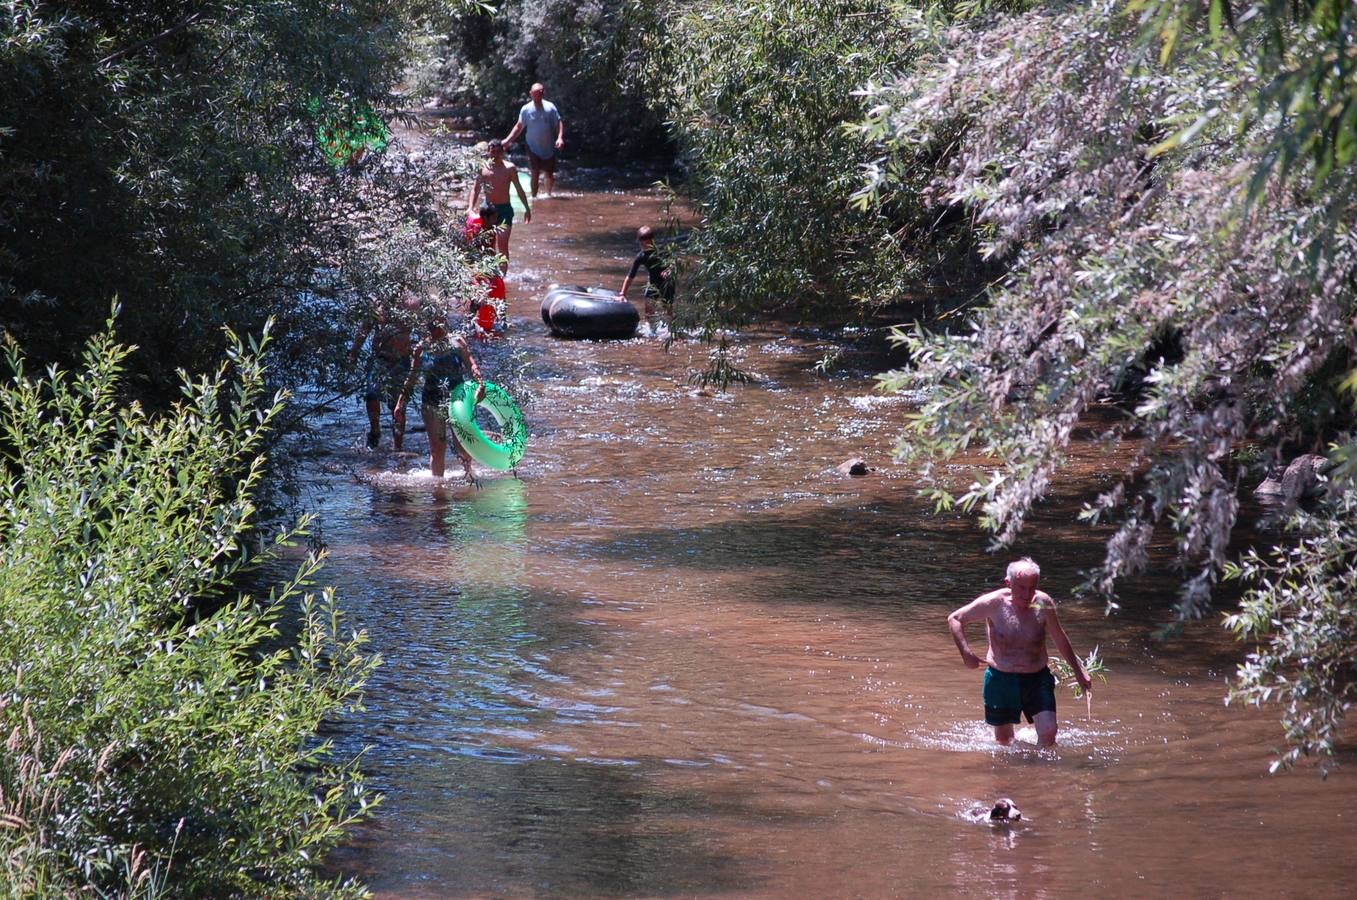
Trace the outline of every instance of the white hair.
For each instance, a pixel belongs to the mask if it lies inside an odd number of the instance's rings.
[[[1009,563],[1005,574],[1010,581],[1021,580],[1027,577],[1039,580],[1040,574],[1040,568],[1036,562],[1029,557],[1024,557]]]

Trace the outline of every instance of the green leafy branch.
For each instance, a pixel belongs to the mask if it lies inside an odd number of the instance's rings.
[[[1078,682],[1072,667],[1061,657],[1051,656],[1049,662],[1058,683],[1070,683],[1075,699],[1081,698],[1084,694],[1084,689]],[[1088,656],[1080,660],[1086,674],[1091,680],[1095,678],[1100,682],[1105,684],[1107,680],[1106,675],[1108,670],[1100,654],[1100,646],[1095,646]]]

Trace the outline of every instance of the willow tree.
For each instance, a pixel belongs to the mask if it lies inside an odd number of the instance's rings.
[[[913,365],[883,379],[887,388],[920,388],[927,396],[900,443],[900,455],[920,467],[938,504],[976,509],[999,545],[1012,541],[1067,459],[1074,430],[1094,406],[1110,405],[1120,413],[1103,437],[1139,447],[1118,484],[1087,504],[1085,519],[1115,523],[1103,563],[1087,583],[1115,606],[1118,581],[1149,566],[1154,536],[1167,531],[1186,574],[1174,610],[1180,620],[1205,616],[1221,577],[1244,576],[1250,586],[1240,609],[1225,621],[1254,646],[1234,685],[1231,698],[1280,702],[1290,748],[1279,765],[1310,753],[1331,755],[1345,709],[1357,690],[1351,647],[1356,638],[1350,465],[1334,472],[1327,500],[1297,519],[1301,543],[1240,561],[1230,557],[1229,541],[1239,516],[1239,492],[1266,467],[1301,450],[1331,446],[1350,457],[1351,398],[1340,391],[1357,343],[1357,196],[1354,192],[1352,50],[1346,45],[1351,6],[1262,3],[1246,17],[1215,1],[1201,17],[1176,0],[1149,0],[1132,15],[1120,4],[1057,4],[974,27],[918,34],[934,43],[932,62],[870,92],[871,111],[860,131],[886,149],[862,198],[879,201],[902,188],[893,172],[945,144],[944,161],[922,189],[930,202],[960,209],[976,224],[988,257],[1004,260],[1008,272],[957,332],[902,331]],[[941,465],[964,450],[984,453],[995,463],[967,485]]]

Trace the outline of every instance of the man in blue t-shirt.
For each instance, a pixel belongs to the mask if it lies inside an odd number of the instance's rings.
[[[507,150],[520,134],[524,136],[527,147],[531,177],[531,196],[535,199],[538,194],[539,178],[545,173],[546,192],[549,196],[553,191],[557,152],[563,147],[563,122],[555,105],[549,101],[544,100],[544,85],[535,82],[530,89],[530,101],[522,107],[517,121],[503,142]]]

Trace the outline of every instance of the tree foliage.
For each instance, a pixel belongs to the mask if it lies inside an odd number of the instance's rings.
[[[1324,772],[1340,740],[1346,713],[1357,699],[1357,690],[1352,649],[1357,638],[1357,570],[1352,563],[1357,557],[1357,494],[1349,481],[1335,482],[1334,497],[1316,511],[1300,511],[1292,525],[1299,539],[1294,545],[1280,545],[1265,554],[1250,550],[1238,564],[1227,565],[1227,575],[1249,585],[1238,611],[1227,616],[1225,622],[1240,639],[1256,646],[1239,668],[1228,699],[1254,705],[1278,704],[1289,748],[1274,761],[1273,771],[1290,766],[1304,756],[1318,756]]]
[[[90,340],[81,372],[54,370],[32,379],[13,345],[8,358],[17,379],[0,393],[0,619],[0,726],[9,743],[0,763],[0,850],[6,883],[16,895],[66,895],[92,889],[105,896],[280,896],[357,890],[317,880],[315,866],[369,801],[354,760],[334,760],[315,732],[320,723],[354,705],[375,659],[361,654],[363,635],[345,632],[332,592],[311,590],[321,559],[312,556],[266,598],[235,594],[240,577],[265,557],[252,503],[265,467],[260,449],[281,405],[268,400],[257,349],[233,344],[221,368],[182,385],[182,399],[166,417],[154,417],[116,400],[130,350],[105,334]],[[288,531],[271,540],[272,549],[287,546],[301,531]]]
[[[1261,186],[1263,177],[1275,168],[1286,174],[1299,167],[1318,180],[1357,161],[1357,47],[1353,47],[1353,31],[1357,21],[1357,10],[1346,0],[1256,0],[1237,4],[1227,0],[1190,3],[1179,0],[1137,0],[1132,4],[1148,32],[1158,38],[1161,62],[1168,63],[1184,43],[1188,54],[1205,27],[1216,47],[1245,56],[1260,78],[1252,94],[1256,112],[1272,121],[1253,185]],[[1200,115],[1215,116],[1210,106]]]
[[[1138,447],[1119,484],[1087,506],[1087,520],[1116,522],[1103,565],[1089,581],[1113,603],[1117,581],[1150,565],[1154,536],[1166,528],[1186,573],[1176,612],[1182,619],[1206,615],[1214,586],[1228,567],[1241,486],[1289,453],[1345,439],[1352,412],[1336,391],[1357,343],[1357,250],[1354,172],[1341,135],[1352,83],[1333,55],[1337,34],[1266,3],[1235,19],[1236,33],[1182,13],[1187,4],[1144,4],[1145,19],[1130,18],[1116,4],[1058,4],[941,33],[932,57],[890,84],[873,88],[863,130],[889,148],[868,191],[880,197],[909,188],[890,172],[933,149],[960,109],[966,120],[925,189],[935,202],[958,208],[976,224],[987,256],[1004,259],[1008,271],[961,330],[902,332],[913,366],[884,378],[886,388],[917,388],[925,398],[900,444],[901,456],[920,465],[938,502],[977,508],[999,543],[1009,542],[1058,476],[1078,425],[1093,407],[1109,405],[1121,414],[1103,437]],[[1265,641],[1240,673],[1237,697],[1284,700],[1288,738],[1298,752],[1329,752],[1353,674],[1350,564],[1330,552],[1348,538],[1347,484],[1335,482],[1335,497],[1300,523],[1320,541],[1281,555],[1274,570],[1252,561],[1241,573],[1260,580],[1231,624],[1244,639]],[[964,451],[988,456],[995,466],[968,485],[956,483],[942,465]],[[1288,606],[1300,584],[1319,591],[1316,603]],[[1172,38],[1170,54],[1145,37],[1146,25]],[[1327,58],[1333,77],[1300,79]]]
[[[654,26],[651,0],[635,3],[628,0],[502,0],[492,16],[463,16],[449,27],[431,47],[418,79],[423,91],[445,95],[477,109],[488,128],[507,134],[534,81],[545,83],[548,99],[557,104],[566,123],[566,155],[569,159],[643,155],[666,151],[662,122],[648,106],[637,79],[643,31]]]
[[[855,316],[854,302],[896,298],[919,267],[901,255],[892,219],[907,218],[897,209],[881,211],[856,207],[848,201],[860,185],[859,141],[842,127],[859,109],[851,90],[907,61],[915,45],[890,14],[893,3],[844,3],[813,0],[779,3],[761,1],[747,4],[705,2],[664,4],[657,16],[664,26],[648,30],[645,44],[648,95],[667,119],[686,172],[681,189],[700,219],[687,248],[693,262],[684,280],[710,333],[760,314],[833,310],[843,320]],[[907,199],[900,207],[916,209]]]
[[[392,92],[423,29],[443,26],[471,4],[430,0],[270,0],[193,2],[3,0],[0,4],[0,229],[0,328],[14,336],[36,360],[74,360],[85,337],[98,332],[112,296],[123,304],[125,337],[151,351],[132,360],[128,384],[144,397],[173,395],[176,367],[201,371],[224,352],[221,326],[256,335],[268,317],[276,317],[274,379],[289,384],[325,377],[334,327],[349,332],[371,299],[356,292],[336,316],[316,317],[305,293],[334,282],[335,272],[369,268],[372,255],[391,255],[392,236],[382,222],[401,220],[420,230],[418,245],[436,249],[447,244],[436,203],[457,166],[409,165],[381,154],[349,155],[349,166],[335,167],[316,134],[377,110],[390,120],[400,101]]]

